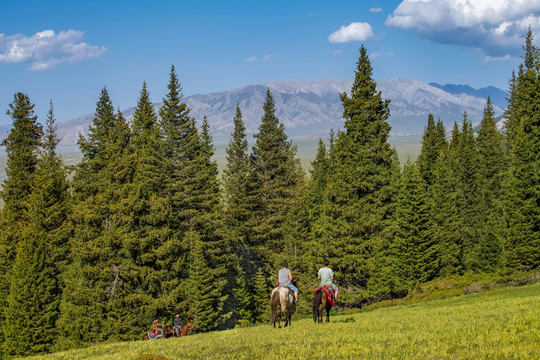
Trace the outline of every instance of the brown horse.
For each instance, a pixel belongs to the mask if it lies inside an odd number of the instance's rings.
[[[332,307],[332,303],[328,300],[326,292],[321,287],[316,290],[314,294],[313,309],[313,319],[315,323],[319,322],[323,322],[323,313],[326,309],[326,322],[329,322],[329,318],[330,318],[329,314]]]
[[[294,301],[294,297],[292,293],[287,286],[282,285],[273,289],[271,297],[271,315],[270,324],[273,324],[274,328],[276,327],[276,319],[277,319],[279,328],[281,328],[281,320],[283,315],[285,314],[285,327],[291,324],[291,317],[296,307]],[[294,278],[291,283],[296,286],[296,281]]]
[[[175,333],[172,327],[169,326],[164,329],[164,337],[167,338],[175,336]]]
[[[184,336],[188,334],[188,332],[192,332],[191,331],[192,328],[193,330],[194,326],[191,321],[192,320],[188,320],[187,324],[182,327],[182,332],[181,330],[180,336]]]

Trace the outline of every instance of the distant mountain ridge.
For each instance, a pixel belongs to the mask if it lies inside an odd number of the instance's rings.
[[[266,90],[270,89],[275,102],[276,114],[285,127],[290,139],[311,139],[326,138],[332,128],[336,130],[343,126],[343,110],[339,94],[350,91],[352,80],[334,78],[317,81],[306,80],[278,81],[252,85],[221,92],[188,96],[183,99],[198,122],[206,115],[216,144],[228,142],[233,126],[236,105],[240,104],[248,135],[256,132],[262,116]],[[503,90],[492,87],[477,90],[465,85],[448,85],[428,84],[417,80],[396,78],[377,81],[377,89],[381,91],[384,98],[391,98],[389,123],[392,127],[391,136],[422,134],[429,113],[443,121],[448,128],[454,121],[461,122],[464,110],[475,124],[481,120],[488,93],[494,105],[496,115],[500,115],[505,104],[499,101],[501,93],[506,94]],[[87,134],[88,126],[92,122],[93,114],[88,114],[72,120],[58,123],[58,134],[62,140],[59,146],[74,147],[80,134]],[[133,117],[135,107],[131,107],[123,111],[125,117],[130,121]],[[2,126],[0,130],[0,139],[7,135],[10,126]],[[154,103],[156,111],[163,103]]]
[[[462,85],[450,84],[442,85],[435,83],[429,83],[429,85],[436,87],[445,91],[451,94],[464,94],[487,99],[488,95],[489,96],[493,104],[501,108],[505,108],[507,105],[507,101],[506,99],[509,94],[505,91],[500,89],[492,86],[485,87],[480,89],[475,89],[467,85]]]

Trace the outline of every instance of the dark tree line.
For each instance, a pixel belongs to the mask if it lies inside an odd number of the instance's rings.
[[[442,122],[429,115],[418,160],[400,165],[395,150],[388,144],[390,105],[377,90],[366,48],[361,47],[352,90],[342,95],[344,129],[329,134],[328,142],[321,141],[309,176],[305,175],[282,123],[278,120],[272,94],[267,90],[263,116],[250,151],[241,109],[237,105],[224,174],[219,178],[208,121],[205,117],[198,126],[183,100],[182,90],[174,66],[163,105],[156,113],[144,82],[131,124],[115,109],[106,88],[102,89],[88,136],[78,139],[83,159],[75,168],[65,166],[55,149],[58,143],[52,101],[44,129],[37,121],[29,96],[17,92],[6,114],[13,119],[13,128],[2,144],[8,154],[7,175],[1,194],[4,205],[0,214],[0,339],[2,355],[27,355],[83,346],[100,341],[132,340],[141,336],[155,318],[169,323],[176,312],[192,320],[200,333],[267,321],[269,295],[282,260],[287,260],[299,281],[303,297],[299,311],[306,311],[312,289],[316,284],[316,272],[323,258],[330,259],[345,305],[404,295],[419,284],[439,277],[475,272],[506,272],[535,270],[540,264],[540,158],[540,54],[528,32],[522,66],[511,78],[504,132],[497,129],[492,104],[488,98],[480,128],[476,133],[466,113],[448,137]]]

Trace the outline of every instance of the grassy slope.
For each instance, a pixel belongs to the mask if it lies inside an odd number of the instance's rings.
[[[34,359],[158,359],[156,355],[162,355],[161,359],[259,359],[268,358],[291,359],[336,359],[340,358],[363,359],[536,359],[540,358],[540,326],[538,305],[540,301],[540,283],[529,285],[449,298],[412,305],[388,307],[351,315],[332,317],[330,324],[314,324],[311,318],[294,321],[290,328],[274,329],[267,325],[156,341],[138,341],[98,345],[89,348],[39,357]],[[141,354],[154,355],[145,357]]]

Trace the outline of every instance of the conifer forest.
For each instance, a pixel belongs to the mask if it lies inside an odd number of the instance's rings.
[[[78,141],[83,160],[75,166],[66,166],[56,148],[58,143],[53,102],[42,126],[36,117],[30,97],[18,91],[6,110],[13,127],[2,144],[8,156],[6,174],[1,192],[0,235],[0,340],[2,356],[22,356],[81,347],[100,342],[139,339],[155,319],[171,324],[175,314],[193,321],[196,333],[269,322],[269,298],[282,262],[287,261],[301,291],[298,313],[308,315],[322,260],[328,258],[340,291],[338,309],[357,308],[380,300],[403,297],[420,284],[437,278],[470,273],[507,273],[536,270],[540,264],[540,50],[534,45],[530,29],[523,47],[522,63],[510,77],[503,129],[499,131],[489,97],[480,127],[475,129],[465,112],[449,134],[436,114],[428,115],[419,158],[401,166],[395,151],[389,144],[389,100],[383,99],[372,76],[373,71],[365,46],[361,46],[350,93],[341,93],[344,127],[321,140],[310,171],[302,169],[295,147],[277,117],[275,103],[268,89],[258,130],[249,148],[241,107],[237,107],[224,170],[219,174],[208,119],[194,119],[183,100],[181,81],[173,65],[162,108],[155,112],[147,86],[143,82],[133,120],[129,124],[113,103],[106,88],[100,92],[89,133]]]

